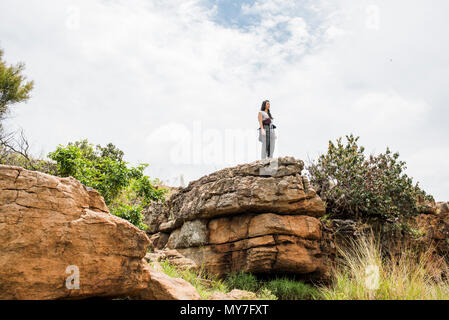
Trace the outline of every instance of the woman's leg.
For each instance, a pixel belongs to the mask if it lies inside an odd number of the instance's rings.
[[[266,132],[266,153],[268,158],[271,158],[272,156],[271,152],[270,154],[271,146],[271,138],[270,129],[269,127],[265,130]]]
[[[275,144],[275,136],[274,129],[271,133],[270,138],[270,154],[271,158],[272,158],[274,154]]]
[[[266,142],[266,138],[264,135],[262,138],[261,158],[261,159],[265,159],[267,155],[266,148],[267,143]]]

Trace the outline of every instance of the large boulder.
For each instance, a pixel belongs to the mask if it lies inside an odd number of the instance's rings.
[[[166,255],[175,259],[179,263],[181,256],[213,273],[221,276],[233,272],[244,271],[256,273],[295,273],[322,278],[328,274],[327,253],[323,251],[322,225],[319,219],[325,212],[325,205],[310,186],[306,177],[301,175],[304,165],[302,161],[290,157],[271,159],[267,159],[220,170],[193,182],[176,192],[164,203],[158,203],[148,209],[146,213],[147,221],[151,222],[152,248],[161,256],[165,256],[162,252],[175,250],[177,254]]]
[[[150,242],[146,234],[127,221],[110,214],[101,196],[94,190],[88,189],[74,178],[60,178],[16,167],[0,165],[0,299],[77,299],[91,297],[116,297],[133,295],[147,288],[150,280],[149,266],[143,258]]]

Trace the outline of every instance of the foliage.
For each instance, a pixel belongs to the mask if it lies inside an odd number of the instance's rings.
[[[203,267],[198,270],[188,269],[182,269],[172,264],[167,260],[163,260],[159,263],[164,273],[171,277],[184,279],[194,286],[203,300],[207,299],[215,292],[228,293],[233,289],[240,289],[250,291],[248,286],[244,289],[240,286],[238,287],[230,283],[228,279],[221,279],[215,275],[208,273]],[[256,299],[261,300],[277,300],[276,296],[272,294],[270,290],[266,288],[261,288],[256,294]],[[240,273],[239,278],[244,279],[251,279],[255,276],[243,273]],[[244,281],[237,280],[239,284],[243,284]]]
[[[227,284],[230,288],[235,289],[245,290],[255,292],[260,289],[260,282],[255,275],[241,271],[237,273],[232,273],[227,276],[226,281]]]
[[[24,63],[19,63],[15,65],[7,65],[3,58],[3,50],[0,49],[0,164],[17,165],[13,162],[16,160],[29,160],[24,162],[30,167],[34,168],[33,163],[28,156],[26,151],[21,153],[23,145],[17,145],[14,140],[15,133],[5,133],[3,129],[2,120],[4,120],[9,111],[9,107],[14,104],[27,101],[30,97],[30,93],[32,90],[34,85],[33,81],[26,81],[26,77],[22,73],[25,67]],[[21,137],[24,138],[23,131]]]
[[[122,203],[116,205],[111,209],[111,213],[123,219],[128,220],[128,221],[142,230],[147,230],[148,226],[143,222],[144,218],[144,216],[142,212],[142,207],[139,205],[130,205]]]
[[[393,153],[387,148],[385,153],[376,156],[371,155],[367,158],[364,152],[364,147],[357,144],[359,138],[352,135],[346,136],[346,146],[342,142],[342,138],[338,138],[335,144],[330,140],[327,153],[320,156],[316,162],[312,162],[308,168],[311,184],[316,188],[319,195],[327,203],[327,213],[333,216],[369,217],[394,218],[410,216],[423,210],[425,201],[434,201],[432,197],[419,188],[418,182],[414,185],[412,179],[403,172],[406,168],[405,162],[398,160],[399,154]]]
[[[284,277],[282,278],[278,278],[267,282],[263,287],[267,289],[279,299],[282,300],[311,300],[319,298],[319,292],[312,286],[299,281],[295,281],[288,278]]]
[[[0,120],[2,120],[7,112],[10,105],[21,102],[27,101],[30,97],[30,93],[34,85],[33,81],[26,81],[26,77],[22,73],[25,67],[23,63],[8,66],[3,59],[3,50],[0,49]]]
[[[52,161],[43,160],[31,157],[26,157],[16,152],[12,152],[0,146],[0,164],[7,165],[22,167],[22,168],[33,171],[37,171],[52,175],[57,175],[57,169],[55,163],[51,162]]]
[[[254,274],[242,272],[232,273],[227,276],[225,282],[230,289],[237,289],[255,292],[261,297],[272,297],[269,299],[292,300],[308,300],[317,299],[319,296],[319,292],[312,286],[288,277],[279,277],[269,280],[258,279]]]
[[[49,153],[48,157],[56,162],[58,175],[64,177],[71,176],[87,186],[96,189],[104,198],[106,203],[110,208],[112,213],[128,220],[140,228],[145,229],[141,212],[143,206],[147,205],[153,200],[163,200],[166,189],[154,185],[158,183],[158,180],[152,181],[142,173],[148,165],[143,163],[136,167],[128,167],[128,163],[123,160],[123,152],[112,144],[108,144],[105,148],[100,145],[95,147],[86,140],[70,143],[66,146],[59,145],[54,152]]]
[[[269,290],[268,288],[263,287],[259,290],[258,295],[258,299],[261,300],[278,300],[278,297]]]

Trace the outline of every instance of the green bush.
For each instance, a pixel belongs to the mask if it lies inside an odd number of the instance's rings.
[[[432,196],[427,195],[424,191],[419,188],[418,183],[413,184],[412,178],[408,177],[404,172],[406,168],[405,162],[398,160],[399,154],[393,153],[387,148],[385,153],[376,156],[372,155],[365,157],[364,147],[357,144],[359,138],[352,135],[346,136],[347,143],[344,145],[341,138],[337,139],[337,144],[329,141],[328,152],[320,156],[316,162],[307,167],[311,183],[316,189],[321,198],[326,202],[328,214],[333,217],[337,216],[362,217],[374,216],[386,219],[390,218],[405,217],[416,214],[423,210],[425,201],[434,201]]]
[[[34,86],[34,82],[25,80],[27,79],[23,72],[25,68],[25,63],[19,63],[15,65],[7,65],[6,61],[3,60],[3,50],[0,48],[0,137],[1,139],[2,128],[2,124],[1,122],[5,117],[9,110],[9,106],[29,100],[31,92]]]
[[[8,149],[0,145],[0,164],[21,167],[25,169],[33,171],[37,171],[52,175],[57,175],[57,170],[55,162],[38,159],[30,156],[26,157],[21,154]]]
[[[127,220],[131,223],[137,227],[142,230],[147,230],[148,226],[144,223],[144,216],[142,212],[142,207],[139,205],[129,205],[121,203],[121,204],[115,206],[111,208],[111,213],[123,219]]]
[[[103,197],[107,205],[113,214],[128,220],[141,229],[147,228],[143,222],[142,207],[147,205],[153,200],[163,200],[167,189],[157,187],[158,180],[152,181],[142,173],[148,165],[143,163],[136,167],[128,167],[128,163],[123,160],[123,152],[117,148],[113,144],[109,144],[105,147],[98,145],[95,147],[86,140],[70,143],[66,146],[59,145],[54,152],[49,153],[48,157],[56,162],[58,176],[66,177],[71,176],[78,180],[86,186],[96,189]]]

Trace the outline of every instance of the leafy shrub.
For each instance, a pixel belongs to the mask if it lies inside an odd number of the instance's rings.
[[[148,226],[144,223],[144,216],[142,212],[142,207],[139,205],[129,205],[121,203],[121,204],[115,206],[111,209],[111,213],[123,219],[128,220],[128,221],[142,230],[147,230]]]
[[[141,212],[143,206],[147,205],[153,200],[163,200],[166,189],[154,185],[159,183],[159,180],[152,181],[142,173],[149,164],[141,164],[136,167],[128,167],[128,163],[123,160],[123,152],[117,148],[113,144],[109,144],[105,147],[98,145],[95,147],[86,140],[73,143],[70,143],[66,146],[59,145],[54,152],[49,153],[48,157],[56,162],[57,170],[57,175],[64,177],[71,176],[87,186],[95,189],[101,194],[112,213],[130,221],[141,229],[146,229]]]
[[[337,139],[337,143],[329,142],[327,154],[321,155],[316,162],[307,167],[311,183],[316,189],[321,198],[326,202],[328,215],[335,216],[365,217],[374,216],[388,219],[413,215],[423,210],[425,201],[434,201],[432,196],[428,195],[403,172],[406,168],[405,162],[398,160],[399,154],[393,153],[387,148],[385,153],[376,156],[371,155],[367,158],[364,152],[364,147],[357,144],[359,138],[352,135],[346,136],[347,144],[343,145],[341,137]]]
[[[0,139],[2,132],[2,124],[1,122],[5,117],[9,110],[9,106],[29,100],[31,92],[34,86],[34,82],[25,80],[27,79],[23,72],[25,68],[25,63],[19,63],[15,65],[7,65],[6,61],[3,60],[4,51],[0,48]]]

